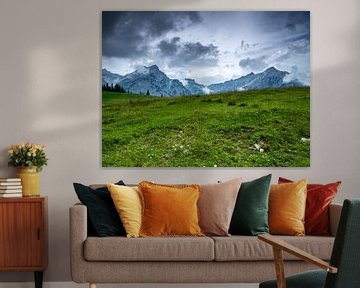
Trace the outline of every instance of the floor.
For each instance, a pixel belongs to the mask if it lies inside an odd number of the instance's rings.
[[[213,283],[215,284],[98,284],[96,288],[157,288],[258,288],[258,284],[219,284]],[[90,286],[86,284],[78,284],[71,282],[45,282],[42,288],[87,288]],[[0,288],[33,288],[35,284],[26,282],[27,283],[0,283]]]

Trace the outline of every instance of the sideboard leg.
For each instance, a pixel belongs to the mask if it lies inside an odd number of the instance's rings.
[[[89,288],[96,288],[96,284],[94,283],[89,283]]]
[[[35,287],[38,288],[42,288],[43,280],[43,271],[35,271],[34,273],[35,283]]]

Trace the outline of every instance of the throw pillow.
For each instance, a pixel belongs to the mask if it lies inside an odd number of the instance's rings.
[[[235,206],[230,225],[229,233],[235,235],[250,235],[255,236],[261,233],[269,233],[268,220],[268,205],[270,184],[272,175],[270,174],[248,182],[243,182],[238,193]]]
[[[116,209],[125,228],[127,237],[139,237],[139,232],[141,224],[141,213],[142,207],[141,202],[141,198],[139,190],[137,187],[120,186],[112,184],[108,184],[107,186],[110,192],[115,205]]]
[[[306,202],[306,191],[307,179],[303,179],[297,182],[281,184],[275,184],[271,185],[269,199],[269,226],[271,234],[277,234],[288,235],[303,236],[305,232],[304,222]]]
[[[74,188],[77,195],[80,201],[87,207],[87,211],[89,227],[95,235],[94,236],[104,237],[107,236],[126,236],[125,230],[122,224],[115,207],[112,199],[110,193],[106,187],[104,187],[97,189],[93,189],[87,186],[83,185],[79,183],[73,183]],[[125,185],[121,180],[116,184]]]
[[[238,178],[226,182],[206,185],[201,185],[201,194],[198,202],[198,206],[200,214],[200,218],[199,225],[206,235],[229,236],[229,229],[231,220],[240,186],[241,186],[242,178]]]
[[[140,236],[172,236],[176,235],[181,236],[202,236],[203,234],[198,224],[199,219],[198,216],[197,202],[200,194],[200,187],[197,185],[188,185],[178,186],[157,184],[143,180],[138,186],[141,192],[143,208],[142,217],[142,222],[140,232]]]
[[[308,235],[329,236],[329,230],[330,225],[329,222],[329,208],[330,204],[336,195],[339,187],[342,181],[338,181],[338,182],[326,184],[307,184],[307,198],[306,202],[305,223],[305,233]],[[292,183],[293,181],[285,178],[279,177],[278,183]]]

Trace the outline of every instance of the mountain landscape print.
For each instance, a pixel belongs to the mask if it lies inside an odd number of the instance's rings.
[[[102,167],[310,167],[310,11],[237,11],[231,12],[161,11],[103,11],[102,16]]]

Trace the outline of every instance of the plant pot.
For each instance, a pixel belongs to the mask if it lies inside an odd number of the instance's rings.
[[[20,167],[18,172],[16,176],[20,178],[21,178],[22,186],[22,196],[25,197],[36,197],[40,196],[39,174],[36,167],[31,167],[33,168],[27,167]]]

